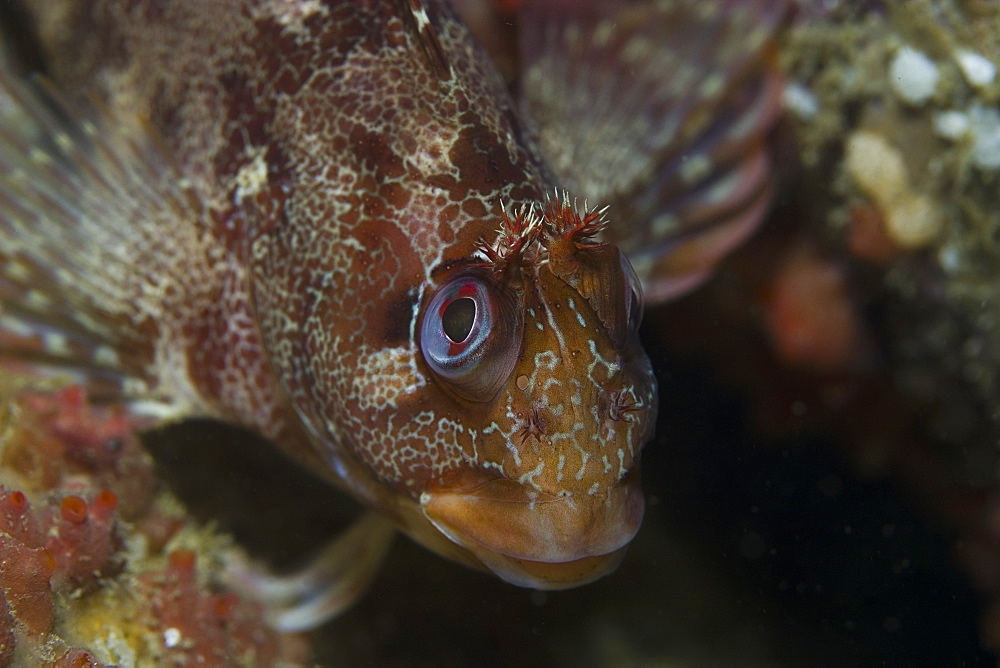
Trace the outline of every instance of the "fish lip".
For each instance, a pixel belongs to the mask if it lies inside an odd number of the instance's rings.
[[[430,489],[420,496],[422,513],[437,529],[454,543],[470,551],[478,560],[505,580],[524,586],[551,588],[581,584],[598,578],[614,569],[641,524],[644,508],[637,466],[601,495],[561,495],[546,493],[505,478],[491,478],[457,488]]]
[[[541,562],[519,559],[496,553],[485,552],[477,555],[481,563],[503,580],[513,585],[540,590],[562,590],[587,584],[608,575],[618,567],[628,549],[627,545],[607,554],[592,556],[565,562]]]

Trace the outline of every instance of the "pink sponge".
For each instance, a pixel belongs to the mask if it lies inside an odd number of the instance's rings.
[[[120,409],[91,406],[80,389],[72,388],[49,394],[27,394],[11,407],[0,441],[0,665],[45,665],[80,668],[135,661],[145,665],[223,665],[246,659],[251,665],[298,664],[306,661],[309,651],[302,637],[280,634],[266,625],[260,608],[223,589],[218,572],[197,577],[195,551],[179,550],[163,554],[180,532],[187,532],[188,542],[201,550],[198,536],[204,535],[167,495],[159,493],[152,461],[133,432],[137,425]],[[122,656],[103,643],[107,630],[122,625],[115,637],[136,639]],[[82,637],[83,629],[102,629],[98,637]],[[140,638],[135,632],[137,625],[149,634]],[[126,542],[135,549],[125,552]]]
[[[57,563],[58,581],[79,587],[93,587],[99,578],[114,574],[121,568],[121,561],[114,559],[122,544],[116,532],[116,520],[114,512],[117,505],[117,498],[113,492],[106,489],[100,491],[89,505],[83,498],[73,495],[65,496],[61,501],[58,512],[51,517],[46,547]]]
[[[32,548],[7,534],[0,533],[0,589],[3,593],[11,616],[31,635],[38,636],[51,630],[54,619],[54,603],[49,581],[57,567],[56,562],[44,548]]]
[[[181,665],[222,665],[231,657],[253,655],[258,665],[270,665],[281,656],[280,638],[276,633],[261,634],[259,606],[250,603],[229,592],[211,592],[198,585],[195,552],[181,549],[171,552],[166,569],[143,575],[140,580],[145,593],[151,602],[151,612],[162,632],[164,658]]]
[[[0,484],[0,532],[4,533],[29,547],[41,547],[43,542],[43,533],[37,517],[32,513],[27,499],[24,493],[19,491],[6,491]]]

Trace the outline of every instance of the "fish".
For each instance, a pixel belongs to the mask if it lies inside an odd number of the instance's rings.
[[[284,579],[245,572],[237,580],[273,606],[279,628],[308,629],[349,606],[373,577],[396,529],[447,558],[528,588],[561,589],[592,582],[616,569],[642,522],[641,451],[653,437],[658,409],[657,379],[638,335],[644,308],[692,290],[761,223],[774,190],[767,137],[779,115],[781,86],[772,46],[785,14],[776,2],[510,2],[411,0],[93,0],[7,2],[0,19],[19,38],[0,61],[0,361],[5,369],[71,379],[98,401],[119,402],[158,424],[200,415],[254,429],[307,469],[361,501],[369,510],[304,571]]]

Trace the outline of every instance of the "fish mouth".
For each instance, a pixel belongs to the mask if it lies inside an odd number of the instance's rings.
[[[621,561],[629,543],[638,531],[644,511],[638,468],[634,468],[602,494],[551,494],[505,478],[493,478],[460,488],[429,489],[421,496],[420,503],[424,516],[451,541],[467,550],[491,571],[512,584],[539,589],[563,589],[591,582],[613,571]]]

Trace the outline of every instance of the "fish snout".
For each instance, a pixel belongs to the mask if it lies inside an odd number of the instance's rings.
[[[504,477],[485,479],[461,487],[428,489],[421,495],[420,504],[425,517],[451,541],[470,551],[481,563],[505,580],[517,585],[542,589],[560,589],[584,584],[611,572],[620,561],[628,544],[638,531],[645,510],[636,466],[616,483],[597,494],[548,493]]]

